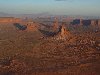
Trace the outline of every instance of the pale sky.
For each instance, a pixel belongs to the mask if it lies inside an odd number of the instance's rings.
[[[15,14],[28,14],[41,13],[45,13],[56,14],[71,15],[79,15],[94,16],[100,16],[100,0],[0,0],[0,12]]]

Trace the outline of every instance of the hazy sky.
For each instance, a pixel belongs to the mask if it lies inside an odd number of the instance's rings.
[[[10,13],[19,14],[25,14],[44,13],[57,14],[72,15],[81,15],[96,16],[100,16],[100,0],[0,0],[0,12]]]

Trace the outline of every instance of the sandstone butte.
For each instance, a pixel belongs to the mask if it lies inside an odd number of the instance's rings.
[[[70,30],[69,32],[63,24],[62,26],[60,26],[58,34],[54,36],[54,39],[59,40],[65,40],[69,39],[69,38],[71,35]]]

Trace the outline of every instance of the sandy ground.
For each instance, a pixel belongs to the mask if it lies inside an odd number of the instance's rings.
[[[80,30],[75,32],[72,32],[73,38],[69,41],[57,41],[50,39],[52,38],[45,39],[41,39],[42,35],[39,31],[34,32],[22,31],[19,30],[11,24],[0,24],[0,75],[100,75],[100,31],[96,32],[86,29],[89,31],[85,32],[80,32]]]

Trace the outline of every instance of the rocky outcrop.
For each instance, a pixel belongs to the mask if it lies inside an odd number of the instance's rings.
[[[54,38],[54,39],[59,40],[63,40],[70,39],[68,38],[72,35],[71,34],[67,29],[66,31],[66,27],[63,25],[61,26],[60,27],[58,33]]]
[[[58,19],[56,17],[55,20],[53,24],[53,30],[56,31],[59,27],[58,23]]]
[[[32,22],[28,22],[27,25],[27,30],[30,31],[37,31],[38,30],[37,27],[38,25],[36,23]]]

